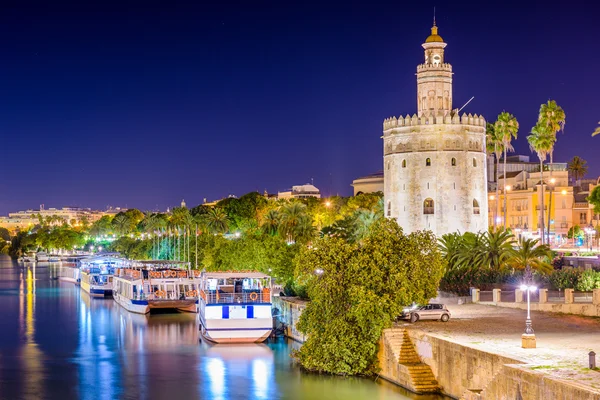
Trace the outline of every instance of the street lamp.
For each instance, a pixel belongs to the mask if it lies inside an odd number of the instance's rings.
[[[536,286],[529,284],[525,284],[520,286],[521,290],[528,292],[527,293],[527,312],[525,332],[522,336],[522,348],[536,348],[536,343],[535,334],[533,329],[530,314],[530,293],[538,289]]]

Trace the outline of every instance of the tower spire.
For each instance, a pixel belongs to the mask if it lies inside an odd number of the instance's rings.
[[[433,25],[435,28],[436,24],[436,12],[435,7],[434,5],[433,21]]]

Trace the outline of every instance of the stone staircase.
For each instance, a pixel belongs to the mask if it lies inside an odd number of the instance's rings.
[[[392,349],[399,349],[398,360],[399,363],[407,368],[410,379],[413,389],[416,393],[428,393],[439,392],[439,385],[430,367],[426,364],[422,363],[415,349],[406,329],[404,329],[402,337],[396,336],[388,340],[392,341],[396,341],[400,343],[389,343],[394,345]]]

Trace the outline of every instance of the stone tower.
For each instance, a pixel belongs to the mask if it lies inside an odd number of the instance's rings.
[[[463,113],[460,117],[457,110],[452,108],[452,66],[444,61],[446,43],[438,33],[438,29],[434,22],[430,35],[422,45],[424,49],[424,63],[417,66],[417,114],[388,118],[383,122],[385,216],[396,218],[406,233],[421,230],[430,230],[439,236],[451,232],[473,232],[487,230],[487,168],[485,146],[485,119],[481,116]]]

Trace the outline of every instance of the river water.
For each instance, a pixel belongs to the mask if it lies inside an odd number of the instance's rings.
[[[95,399],[164,399],[168,400],[283,399],[295,400],[306,399],[351,399],[364,400],[442,399],[437,396],[418,396],[385,382],[358,378],[342,378],[305,373],[294,364],[289,355],[294,344],[282,339],[260,345],[209,345],[200,341],[196,314],[167,314],[144,316],[127,312],[112,300],[91,298],[74,284],[51,279],[52,266],[19,266],[7,257],[0,255],[0,399]]]

